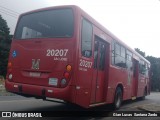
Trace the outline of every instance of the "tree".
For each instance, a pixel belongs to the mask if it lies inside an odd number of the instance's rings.
[[[3,19],[1,15],[0,16],[0,75],[1,75],[5,76],[6,74],[7,68],[8,58],[10,47],[11,42],[11,38],[12,36],[8,34],[10,33],[9,28],[6,21]]]
[[[147,56],[146,58],[149,62],[150,60],[151,66],[151,71],[150,69],[151,75],[151,90],[156,91],[156,90],[160,90],[160,58],[158,58],[151,56]]]
[[[141,51],[139,48],[135,48],[136,53],[137,52],[144,57],[145,57],[145,52]]]

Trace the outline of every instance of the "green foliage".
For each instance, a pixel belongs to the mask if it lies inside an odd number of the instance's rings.
[[[144,57],[145,57],[145,52],[141,51],[139,48],[135,48],[136,53],[137,52]]]
[[[147,56],[146,58],[149,62],[150,60],[151,66],[151,90],[155,91],[159,90],[160,92],[160,58],[158,58],[151,56]]]
[[[6,74],[6,70],[8,61],[9,49],[10,51],[11,38],[12,36],[8,34],[10,33],[9,29],[7,25],[7,22],[3,19],[1,15],[0,16],[0,75],[1,75],[5,76]]]

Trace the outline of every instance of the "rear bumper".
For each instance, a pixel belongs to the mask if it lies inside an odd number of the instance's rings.
[[[7,91],[20,94],[24,94],[32,96],[38,96],[43,98],[46,97],[55,98],[67,101],[71,101],[69,102],[75,103],[75,101],[73,97],[74,92],[74,88],[76,87],[72,86],[68,86],[64,88],[57,88],[51,87],[41,86],[35,85],[23,84],[19,83],[11,82],[6,79],[5,83],[5,87]]]

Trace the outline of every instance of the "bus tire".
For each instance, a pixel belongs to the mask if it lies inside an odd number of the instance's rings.
[[[122,101],[122,91],[120,87],[117,87],[114,98],[114,102],[113,106],[114,104],[114,109],[118,110],[120,108]]]

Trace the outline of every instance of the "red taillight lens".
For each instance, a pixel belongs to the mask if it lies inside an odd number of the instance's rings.
[[[67,80],[69,77],[70,76],[68,72],[66,72],[65,71],[64,76]]]
[[[67,65],[66,68],[65,73],[64,71],[63,77],[60,83],[60,85],[61,87],[65,87],[69,82],[71,72],[72,68],[72,66],[71,65]]]
[[[8,62],[8,72],[11,73],[12,71],[12,63],[10,62]]]
[[[11,68],[12,67],[12,63],[10,62],[8,62],[8,68]]]

